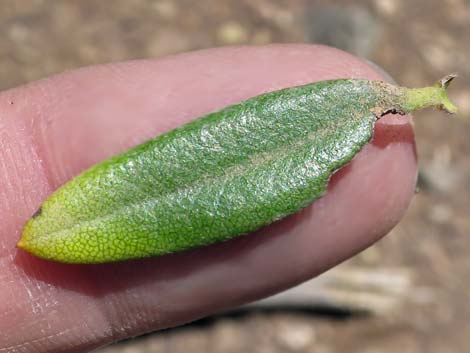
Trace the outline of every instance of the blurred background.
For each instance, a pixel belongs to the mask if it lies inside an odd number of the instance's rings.
[[[440,113],[426,111],[415,115],[420,171],[419,190],[404,220],[383,240],[346,263],[299,287],[263,301],[187,325],[119,343],[98,351],[102,353],[160,352],[173,353],[249,352],[382,353],[439,353],[470,352],[470,120],[448,119]],[[284,42],[322,43],[340,48],[372,61],[389,73],[398,83],[408,86],[426,85],[448,73],[458,72],[459,76],[449,93],[463,116],[470,119],[470,0],[402,0],[330,1],[246,0],[118,0],[108,1],[0,0],[0,89],[5,89],[69,69],[87,65],[138,58],[155,57],[214,46]]]

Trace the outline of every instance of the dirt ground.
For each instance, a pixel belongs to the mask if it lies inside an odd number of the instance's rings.
[[[0,14],[0,89],[4,89],[68,69],[92,64],[136,58],[153,57],[190,50],[232,44],[262,44],[274,42],[314,42],[332,45],[369,59],[384,68],[402,85],[420,86],[451,72],[460,73],[450,94],[460,109],[460,115],[470,119],[470,0],[435,0],[299,1],[277,0],[176,1],[124,0],[104,1],[2,0]],[[470,351],[470,120],[443,118],[441,113],[427,112],[414,115],[420,167],[419,190],[405,218],[386,238],[354,259],[353,263],[372,268],[383,266],[404,268],[412,274],[417,300],[403,305],[392,313],[338,318],[332,315],[320,315],[301,310],[247,310],[239,314],[222,315],[179,328],[149,335],[103,349],[101,353],[161,352],[176,353],[244,352],[387,353],[464,353]]]

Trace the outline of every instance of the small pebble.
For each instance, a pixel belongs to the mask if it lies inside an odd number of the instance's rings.
[[[316,338],[315,335],[315,331],[313,327],[310,323],[296,322],[289,321],[291,322],[279,322],[277,329],[277,338],[280,344],[287,349],[294,351],[299,351],[303,350],[314,343]]]
[[[237,22],[227,22],[221,26],[217,32],[217,36],[220,42],[224,44],[239,44],[244,43],[248,41],[248,32],[246,28]]]

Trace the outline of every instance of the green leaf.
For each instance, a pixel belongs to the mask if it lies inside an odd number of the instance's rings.
[[[43,258],[70,263],[98,263],[162,255],[227,240],[250,232],[300,210],[325,194],[329,178],[337,170],[351,160],[372,137],[374,122],[386,112],[404,113],[430,105],[455,111],[445,93],[449,80],[440,85],[416,90],[397,87],[378,81],[341,79],[294,87],[258,96],[198,119],[95,166],[65,184],[49,197],[25,226],[19,247]]]

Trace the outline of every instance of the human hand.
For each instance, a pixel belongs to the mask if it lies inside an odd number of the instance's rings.
[[[414,192],[416,177],[416,160],[413,135],[409,117],[389,116],[377,121],[374,140],[362,150],[350,164],[333,176],[327,195],[300,213],[245,237],[188,252],[152,259],[100,265],[67,265],[41,260],[14,248],[24,223],[52,191],[85,168],[192,119],[260,93],[320,80],[347,77],[381,79],[380,75],[366,63],[343,52],[326,47],[302,45],[276,45],[264,47],[220,48],[179,55],[162,59],[105,65],[78,70],[1,93],[0,98],[0,310],[0,352],[83,352],[126,337],[178,324],[275,293],[313,277],[363,249],[388,232],[402,216]]]

